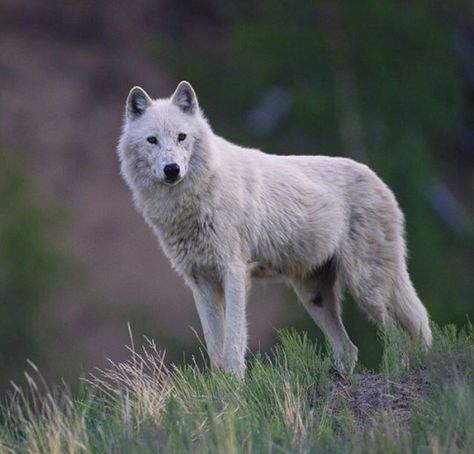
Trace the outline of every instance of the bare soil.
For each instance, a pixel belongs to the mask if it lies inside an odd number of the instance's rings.
[[[429,388],[428,373],[425,368],[402,375],[399,379],[389,379],[382,373],[369,372],[360,374],[356,374],[349,378],[343,376],[334,370],[331,374],[331,386],[330,407],[333,412],[339,412],[344,405],[350,409],[354,417],[357,428],[361,430],[370,430],[375,423],[383,419],[388,419],[392,422],[397,424],[399,429],[403,430],[408,424],[413,411],[418,409],[423,401],[423,397]]]

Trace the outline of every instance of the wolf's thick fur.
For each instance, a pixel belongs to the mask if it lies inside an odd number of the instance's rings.
[[[136,207],[154,231],[173,266],[191,288],[202,324],[212,366],[243,375],[247,342],[246,312],[246,292],[251,277],[281,277],[292,285],[308,312],[332,343],[337,366],[351,371],[357,359],[357,349],[350,340],[341,320],[340,299],[342,291],[347,288],[361,308],[374,320],[384,326],[392,322],[402,327],[414,338],[420,337],[427,347],[432,342],[427,313],[411,283],[406,267],[403,216],[391,191],[367,166],[348,159],[319,156],[277,156],[238,146],[214,134],[199,108],[194,90],[187,82],[181,82],[171,98],[153,100],[140,88],[134,87],[127,98],[125,122],[118,148],[122,174],[132,191]],[[179,169],[178,179],[168,180],[164,168],[170,164]]]

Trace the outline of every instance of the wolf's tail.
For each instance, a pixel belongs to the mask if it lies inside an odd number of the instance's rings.
[[[414,339],[421,339],[423,343],[427,348],[431,345],[432,337],[427,310],[419,299],[413,286],[406,270],[404,270],[397,278],[395,282],[394,293],[391,303],[391,311],[395,317],[396,322]]]

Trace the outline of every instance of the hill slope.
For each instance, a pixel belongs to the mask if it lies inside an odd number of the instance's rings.
[[[46,453],[79,452],[259,452],[474,452],[474,339],[472,327],[458,334],[453,326],[435,330],[435,342],[432,351],[426,355],[397,331],[384,336],[385,352],[379,372],[360,370],[351,377],[343,377],[332,369],[329,358],[303,334],[285,331],[280,333],[280,342],[270,357],[257,355],[250,360],[248,372],[244,382],[225,374],[199,370],[195,363],[168,369],[163,365],[163,357],[151,341],[136,351],[132,344],[130,359],[84,379],[79,396],[74,396],[65,388],[53,391],[42,385],[40,376],[35,380],[28,375],[29,389],[16,388],[1,412],[3,421],[0,432],[0,452],[42,452]]]

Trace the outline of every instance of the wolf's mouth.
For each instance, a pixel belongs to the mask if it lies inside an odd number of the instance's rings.
[[[174,186],[181,182],[183,178],[179,176],[172,178],[166,178],[163,182],[169,186]]]

